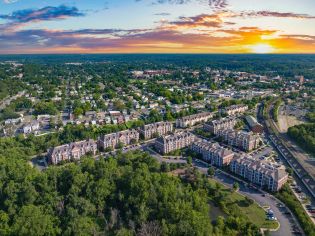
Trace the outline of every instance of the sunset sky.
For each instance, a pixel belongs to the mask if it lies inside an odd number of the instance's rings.
[[[21,53],[315,53],[315,0],[70,0],[0,0],[0,54]]]

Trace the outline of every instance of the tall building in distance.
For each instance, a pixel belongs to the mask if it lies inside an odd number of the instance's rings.
[[[158,152],[162,154],[166,154],[176,150],[181,149],[187,147],[193,143],[195,139],[194,135],[188,132],[181,132],[166,136],[162,137],[159,137],[155,142],[155,147]]]
[[[115,133],[104,135],[103,135],[99,138],[98,143],[99,148],[104,150],[108,148],[112,148],[112,149],[116,148],[119,144],[126,146],[139,141],[139,134],[136,130],[132,129],[133,130],[128,130],[122,131]]]
[[[239,156],[234,157],[230,164],[230,170],[234,173],[248,180],[253,183],[265,188],[271,191],[277,191],[287,182],[288,178],[288,174],[285,169],[285,166],[273,163],[268,161],[256,159],[250,156],[245,155]]]
[[[170,122],[158,122],[156,123],[148,124],[141,127],[140,130],[141,135],[145,138],[143,139],[149,139],[160,136],[165,135],[173,131],[173,124]]]
[[[204,124],[204,130],[212,133],[216,136],[219,131],[219,130],[226,129],[233,129],[237,122],[236,118],[234,117],[228,117],[218,120],[214,120],[208,123]]]
[[[87,139],[89,140],[85,140],[64,145],[55,147],[48,150],[48,162],[51,164],[57,164],[63,161],[67,161],[78,160],[83,156],[89,153],[93,155],[95,155],[97,151],[97,146],[96,141],[92,140],[93,139]]]
[[[212,143],[204,141],[197,141],[199,142],[194,142],[191,146],[191,150],[202,155],[202,159],[208,162],[213,165],[221,167],[225,165],[229,165],[232,159],[233,159],[234,154],[235,153],[230,150],[221,146],[217,143]]]
[[[202,112],[204,113],[200,113],[188,116],[183,117],[176,120],[176,127],[183,128],[185,128],[193,126],[197,124],[198,123],[202,123],[206,122],[212,118],[213,118],[213,113],[209,112]]]

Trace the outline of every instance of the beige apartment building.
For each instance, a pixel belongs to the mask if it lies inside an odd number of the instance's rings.
[[[192,134],[188,132],[180,132],[174,134],[158,138],[155,142],[155,147],[158,152],[162,154],[166,154],[176,150],[181,149],[187,147],[192,144],[195,139],[195,136]]]
[[[57,164],[63,161],[67,161],[78,160],[83,156],[89,153],[95,155],[97,151],[97,146],[96,141],[92,140],[93,139],[89,139],[87,140],[81,141],[63,145],[52,148],[48,150],[48,162],[51,164]]]
[[[285,166],[274,163],[264,160],[254,159],[253,157],[246,155],[234,157],[230,164],[230,170],[234,173],[248,180],[253,183],[265,188],[271,191],[277,191],[287,182],[288,178],[288,174],[285,169]]]
[[[202,159],[207,162],[208,162],[212,165],[218,166],[221,167],[225,165],[229,165],[234,156],[234,152],[228,149],[221,146],[217,143],[212,143],[205,141],[197,141],[199,142],[194,142],[191,146],[191,150],[202,155]]]
[[[198,123],[202,123],[206,122],[212,118],[213,118],[213,113],[209,112],[202,112],[204,113],[200,113],[193,115],[183,117],[176,120],[176,127],[183,128],[185,128],[193,126],[197,124]]]
[[[124,145],[125,146],[127,146],[133,143],[135,143],[139,141],[139,134],[136,130],[132,129],[133,130],[128,130],[122,131],[115,133],[104,135],[103,135],[99,138],[98,143],[99,148],[104,150],[107,148],[111,148],[113,149],[117,147],[120,143]]]
[[[141,127],[140,130],[141,135],[143,135],[144,139],[151,139],[155,137],[165,135],[172,132],[173,130],[173,124],[170,122],[158,122],[156,123],[148,124]]]
[[[226,114],[230,116],[235,116],[235,115],[243,113],[248,110],[248,106],[246,105],[234,105],[224,108],[222,108],[221,111],[222,114]]]
[[[223,141],[232,146],[235,146],[242,149],[246,151],[250,151],[259,147],[261,142],[261,138],[257,134],[251,133],[253,132],[238,131],[231,129],[220,129],[222,130],[218,130],[217,135],[218,136],[223,138]]]
[[[220,130],[229,129],[233,129],[237,122],[236,118],[234,117],[227,117],[219,120],[214,120],[208,123],[204,124],[204,130],[212,133],[215,135],[217,135],[219,131]]]

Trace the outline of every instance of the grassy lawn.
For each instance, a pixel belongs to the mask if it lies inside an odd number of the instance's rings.
[[[259,227],[262,228],[274,229],[278,227],[278,222],[270,221],[266,220],[266,214],[263,208],[260,207],[257,203],[249,204],[244,196],[236,192],[231,192],[231,189],[221,184],[221,190],[223,194],[224,192],[226,196],[225,200],[227,209],[232,209],[235,211],[233,212],[238,212],[243,215],[246,215],[250,221]],[[212,179],[209,179],[210,183],[214,185],[216,184],[216,181]]]

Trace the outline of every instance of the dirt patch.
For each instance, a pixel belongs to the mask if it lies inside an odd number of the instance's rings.
[[[304,122],[300,120],[295,116],[291,115],[289,115],[283,110],[283,106],[281,106],[279,110],[277,126],[278,126],[280,133],[287,133],[288,129],[293,126],[301,124],[305,123]]]

